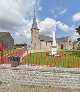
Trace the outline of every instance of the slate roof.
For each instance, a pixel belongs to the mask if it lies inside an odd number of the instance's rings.
[[[73,44],[74,45],[78,43],[78,41],[74,41]]]
[[[40,40],[43,41],[48,42],[52,42],[53,41],[53,37],[46,36],[42,35],[39,35]],[[68,40],[69,36],[65,36],[67,37],[57,38],[56,37],[57,42],[66,42]]]
[[[40,40],[43,41],[48,42],[53,40],[53,38],[48,36],[40,35],[39,36]]]

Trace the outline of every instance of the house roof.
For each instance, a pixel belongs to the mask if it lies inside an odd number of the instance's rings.
[[[74,40],[73,45],[78,44],[80,45],[80,42],[79,41],[75,41]]]
[[[73,44],[74,45],[78,43],[78,41],[74,41]]]
[[[8,33],[10,32],[0,32],[0,37],[1,37],[7,34]]]
[[[52,42],[53,41],[53,37],[46,36],[42,35],[39,36],[39,37],[41,41],[49,42],[50,40]],[[68,40],[69,36],[65,37],[59,38],[56,38],[57,42],[66,42]]]

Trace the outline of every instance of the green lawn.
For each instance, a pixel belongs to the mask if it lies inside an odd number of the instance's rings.
[[[58,51],[58,52],[60,55],[60,57],[52,57],[48,55],[48,52],[45,53],[45,52],[38,53],[40,52],[36,53],[30,54],[24,57],[23,59],[23,63],[26,64],[36,64],[45,65],[56,66],[69,67],[80,67],[80,51]]]

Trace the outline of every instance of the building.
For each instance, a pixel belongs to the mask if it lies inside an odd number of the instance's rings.
[[[73,49],[80,49],[80,42],[78,41],[74,41],[73,44]]]
[[[34,14],[33,22],[31,30],[31,35],[32,43],[31,41],[32,45],[32,49],[35,50],[49,50],[50,51],[52,47],[50,46],[52,46],[53,38],[48,36],[40,35],[39,34],[39,29],[38,29],[35,15]],[[71,38],[68,36],[67,37],[57,38],[56,37],[57,43],[57,49],[59,50],[63,49],[61,50],[71,50],[73,47]]]
[[[2,42],[5,47],[5,49],[8,49],[6,50],[11,49],[14,47],[14,41],[12,37],[9,32],[0,32],[0,45]]]

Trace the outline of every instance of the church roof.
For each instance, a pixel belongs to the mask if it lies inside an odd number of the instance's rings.
[[[48,36],[40,35],[39,36],[40,40],[43,41],[48,42],[53,40],[53,38]]]
[[[53,37],[46,36],[42,35],[39,35],[40,40],[43,41],[48,42],[52,42],[53,41]],[[56,41],[59,42],[66,42],[68,40],[69,36],[65,36],[67,37],[56,38]]]
[[[57,42],[66,42],[68,40],[69,36],[65,36],[67,37],[56,38],[57,40]]]

